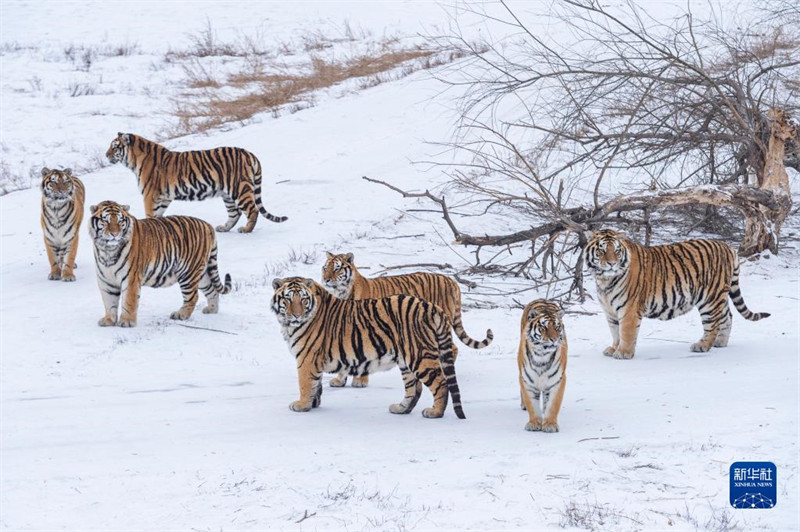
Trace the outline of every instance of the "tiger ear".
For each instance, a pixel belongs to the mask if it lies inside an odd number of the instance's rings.
[[[307,279],[309,278],[305,279],[304,280],[304,285],[309,288],[311,288],[314,286],[315,282],[311,279]]]
[[[527,320],[532,320],[538,314],[536,308],[531,308],[528,312],[527,316]]]
[[[274,290],[276,290],[281,287],[284,283],[284,280],[281,278],[274,278],[272,282],[272,286]]]
[[[326,252],[327,259],[332,259],[334,256],[331,252],[327,251]]]
[[[98,209],[98,205],[90,205],[90,210],[91,214],[95,214],[96,213]]]
[[[130,206],[128,205],[120,205],[123,211],[128,212],[129,212]]]
[[[558,313],[558,317],[562,320],[565,314],[565,310],[563,305],[561,301],[560,300],[555,302],[557,303],[559,309]]]
[[[347,253],[345,256],[346,261],[352,264],[354,260],[354,254],[352,253]]]
[[[133,135],[129,134],[118,133],[118,136],[121,137],[124,144],[129,146],[132,144],[133,140],[132,136]]]
[[[67,175],[72,176],[72,169],[70,168],[66,168],[62,171]]]
[[[43,177],[47,175],[51,170],[48,168],[47,167],[43,167],[41,171],[41,173]]]

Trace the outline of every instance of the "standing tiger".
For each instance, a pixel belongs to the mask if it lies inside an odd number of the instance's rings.
[[[368,300],[341,300],[334,297],[313,280],[298,277],[273,280],[274,293],[271,307],[281,326],[283,334],[296,361],[301,399],[290,404],[290,410],[304,412],[320,406],[322,390],[321,377],[323,372],[336,372],[346,369],[359,375],[388,370],[396,365],[400,367],[405,388],[405,397],[400,403],[391,405],[389,411],[395,414],[409,414],[420,398],[423,382],[434,395],[434,405],[422,411],[423,416],[429,418],[442,417],[451,394],[457,418],[464,418],[453,361],[451,327],[448,316],[437,307],[421,299],[404,295]]]
[[[525,426],[525,430],[532,431],[559,432],[558,417],[566,384],[567,341],[562,320],[563,312],[558,304],[551,301],[539,299],[531,302],[523,309],[518,357],[519,379],[523,409],[527,410],[530,420]]]
[[[205,221],[185,216],[171,216],[138,220],[128,212],[129,207],[108,200],[90,207],[89,235],[93,238],[98,281],[106,313],[99,321],[99,326],[113,326],[132,327],[136,325],[140,290],[142,286],[164,287],[179,283],[183,297],[183,306],[171,314],[172,319],[186,320],[193,313],[198,297],[198,289],[203,291],[208,301],[203,313],[218,313],[219,294],[228,294],[231,289],[231,277],[226,274],[224,287],[220,280],[217,265],[217,245],[214,229]],[[120,298],[122,302],[121,317],[117,317]]]
[[[235,226],[243,212],[247,215],[247,225],[238,229],[242,233],[250,233],[255,228],[259,212],[271,221],[279,223],[286,221],[287,217],[278,217],[267,212],[262,203],[262,167],[255,155],[241,148],[223,147],[207,150],[176,152],[137,135],[118,133],[105,154],[112,164],[121,162],[135,173],[144,201],[145,212],[148,217],[161,216],[173,200],[202,200],[213,197],[222,197],[228,213],[228,221],[223,225],[217,226],[217,231],[226,232]]]
[[[85,189],[81,180],[72,175],[71,169],[54,170],[44,167],[41,172],[42,178],[41,226],[43,230],[45,247],[50,266],[49,280],[75,281],[73,270],[79,242],[79,230],[83,216]]]
[[[732,327],[732,316],[726,299],[731,298],[738,312],[747,320],[756,321],[768,317],[769,313],[753,313],[746,307],[739,288],[739,267],[735,251],[724,242],[699,239],[652,247],[641,246],[616,231],[606,229],[594,232],[589,240],[584,252],[585,263],[595,274],[598,296],[606,315],[613,339],[612,345],[604,350],[605,355],[620,359],[631,359],[634,355],[639,327],[643,317],[669,320],[697,307],[701,315],[704,333],[699,341],[691,345],[691,352],[706,352],[712,347],[726,347]]]
[[[461,317],[461,293],[458,284],[448,276],[422,272],[369,279],[362,276],[354,264],[354,257],[353,253],[335,254],[327,253],[327,259],[322,270],[322,280],[326,289],[339,299],[352,299],[356,300],[380,298],[403,294],[418,297],[436,305],[448,316],[459,339],[466,345],[477,350],[487,346],[492,342],[493,334],[491,330],[487,330],[486,338],[480,342],[473,340],[464,330]],[[348,374],[344,371],[330,381],[330,385],[336,387],[345,386]],[[364,387],[368,385],[368,375],[354,377],[352,387]],[[458,352],[457,347],[453,346],[453,359],[457,358]]]

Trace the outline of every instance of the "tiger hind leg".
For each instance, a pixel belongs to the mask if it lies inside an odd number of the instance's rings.
[[[259,210],[255,204],[252,189],[248,187],[240,190],[237,200],[237,204],[241,211],[245,213],[247,217],[247,222],[245,226],[238,229],[240,233],[251,233],[255,227],[259,214]]]
[[[186,280],[182,281],[179,281],[184,302],[181,308],[171,314],[169,318],[177,320],[186,320],[190,318],[196,305],[198,298],[198,283]]]
[[[215,288],[207,271],[205,272],[199,285],[199,290],[203,292],[208,302],[207,306],[203,308],[202,312],[205,314],[216,314],[219,309],[219,294]]]
[[[345,369],[340,370],[336,377],[332,378],[328,384],[332,387],[343,387],[346,385],[348,377],[348,372],[347,368],[343,368]]]
[[[732,314],[729,308],[727,308],[715,340],[714,339],[713,347],[727,347],[732,327]]]
[[[234,227],[240,218],[242,213],[235,200],[226,194],[222,196],[228,215],[228,219],[224,225],[218,225],[215,229],[219,232],[228,232]]]
[[[421,395],[422,385],[414,374],[402,361],[398,361],[401,371],[405,389],[405,396],[402,402],[390,405],[389,411],[394,414],[407,414],[411,412],[416,405]]]
[[[423,410],[422,415],[427,418],[439,418],[443,416],[448,403],[450,393],[439,358],[439,353],[438,346],[423,350],[419,362],[416,366],[416,376],[431,392],[434,398],[434,402],[432,406]],[[450,360],[452,366],[452,351],[450,350],[446,355]],[[410,362],[406,360],[406,365]]]
[[[690,351],[695,352],[705,352],[709,351],[714,343],[723,323],[725,313],[727,310],[727,302],[726,301],[715,306],[703,304],[699,308],[704,331],[702,338],[690,346]]]
[[[363,388],[368,386],[369,382],[369,374],[357,376],[353,377],[352,387],[359,388]]]

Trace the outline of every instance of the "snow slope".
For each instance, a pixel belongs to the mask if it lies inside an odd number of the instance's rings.
[[[635,359],[623,362],[600,355],[610,337],[598,305],[592,300],[565,318],[570,347],[567,387],[558,434],[525,433],[526,414],[519,409],[516,361],[519,313],[507,298],[485,295],[484,284],[508,288],[524,285],[520,280],[483,280],[473,294],[465,292],[465,329],[477,338],[490,326],[496,341],[480,353],[462,347],[457,369],[467,420],[457,420],[450,409],[442,420],[427,420],[419,414],[431,399],[427,391],[411,416],[389,415],[388,406],[403,394],[397,370],[375,375],[367,389],[324,389],[322,407],[304,415],[289,411],[288,404],[297,398],[296,371],[269,305],[272,277],[294,274],[318,278],[326,250],[353,251],[369,273],[386,266],[422,262],[464,264],[436,213],[402,212],[417,205],[360,178],[371,175],[410,189],[440,184],[443,176],[411,162],[429,159],[438,149],[423,141],[447,139],[453,122],[451,97],[425,72],[300,112],[214,135],[169,141],[177,149],[237,145],[257,153],[265,169],[265,204],[272,213],[290,216],[285,224],[273,224],[261,218],[253,235],[219,234],[220,272],[232,274],[237,290],[222,299],[219,315],[195,314],[184,326],[167,318],[180,304],[179,288],[142,290],[138,328],[98,328],[103,309],[94,278],[91,244],[83,231],[75,283],[47,282],[47,266],[38,223],[39,190],[25,190],[0,197],[2,359],[0,363],[0,525],[3,529],[136,530],[177,529],[218,530],[361,530],[670,529],[798,529],[798,320],[800,313],[796,251],[742,266],[742,291],[750,309],[773,313],[768,320],[753,324],[736,315],[730,346],[699,355],[687,351],[702,329],[696,312],[669,322],[644,321]],[[780,482],[777,508],[765,511],[735,511],[728,505],[728,467],[737,460],[768,460],[777,463]],[[87,186],[87,205],[109,198],[130,203],[134,214],[144,215],[134,176],[119,165],[81,176]],[[214,200],[201,203],[173,203],[168,213],[197,215],[216,225],[226,218],[223,204]],[[91,132],[85,148],[103,151],[120,126],[118,117],[110,116],[103,128]],[[286,23],[300,25],[316,17],[271,4]],[[365,24],[385,25],[388,21],[359,6],[352,18],[366,10]],[[67,130],[42,130],[43,140],[70,136]],[[401,2],[388,9],[398,17],[412,7]],[[62,11],[60,17],[78,17],[82,12]],[[125,20],[113,8],[109,20]],[[59,165],[57,152],[46,162]]]

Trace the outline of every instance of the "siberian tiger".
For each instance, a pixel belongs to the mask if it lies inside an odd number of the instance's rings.
[[[171,216],[138,220],[128,212],[129,207],[109,200],[90,207],[89,235],[93,238],[98,281],[106,313],[99,321],[99,326],[113,326],[132,327],[136,325],[139,294],[142,286],[164,287],[179,283],[183,297],[183,306],[171,314],[172,319],[186,320],[193,313],[198,297],[198,287],[205,295],[209,304],[203,309],[203,313],[218,313],[219,295],[229,293],[231,289],[231,276],[226,274],[224,287],[220,281],[217,263],[217,246],[214,229],[205,221],[185,216]],[[122,311],[118,322],[117,316],[120,298],[122,301]]]
[[[233,228],[244,211],[247,217],[247,226],[239,228],[239,232],[250,233],[255,227],[259,212],[271,221],[279,223],[288,219],[284,216],[278,217],[267,212],[262,203],[262,167],[255,155],[241,148],[223,147],[207,150],[176,152],[137,135],[118,133],[105,154],[112,164],[121,162],[135,173],[144,201],[145,212],[148,217],[161,216],[173,200],[202,200],[213,197],[222,197],[228,212],[228,221],[223,225],[217,226],[217,231],[226,232]]]
[[[73,175],[71,169],[54,170],[44,167],[41,172],[42,178],[41,226],[43,230],[45,247],[50,265],[49,280],[75,281],[73,270],[79,242],[79,229],[83,217],[85,190],[83,183]]]
[[[359,375],[390,369],[396,365],[400,366],[406,394],[402,401],[389,407],[391,414],[407,414],[411,412],[420,398],[423,382],[434,395],[434,407],[424,409],[422,415],[428,418],[442,417],[448,402],[448,394],[452,396],[454,409],[458,418],[464,418],[453,362],[451,328],[448,316],[437,307],[421,299],[403,295],[371,300],[341,300],[334,297],[313,280],[297,277],[273,280],[274,293],[271,308],[275,313],[291,352],[296,359],[301,399],[290,404],[290,410],[304,412],[320,406],[322,390],[321,377],[323,372],[337,372],[344,369]]]
[[[739,288],[739,267],[735,251],[724,242],[709,240],[692,240],[671,244],[649,247],[641,246],[617,232],[607,229],[594,232],[584,250],[585,263],[595,275],[599,299],[604,309],[613,339],[612,345],[604,350],[605,355],[620,359],[631,359],[634,355],[639,327],[643,317],[669,320],[697,307],[701,315],[704,333],[699,341],[691,345],[691,352],[706,352],[712,347],[726,347],[732,327],[732,316],[726,299],[731,298],[737,310],[746,320],[755,321],[768,317],[769,313],[753,313],[746,307]]]
[[[518,357],[519,379],[523,409],[527,410],[530,420],[525,426],[525,430],[532,431],[559,432],[558,417],[566,384],[566,369],[568,349],[566,336],[562,320],[563,312],[558,304],[551,301],[539,299],[530,303],[523,309]]]
[[[421,272],[409,274],[368,279],[361,275],[354,263],[353,253],[339,254],[328,253],[326,262],[322,270],[322,282],[326,289],[339,299],[353,299],[357,300],[381,298],[401,294],[414,296],[431,302],[445,312],[453,326],[453,330],[464,344],[477,350],[487,346],[492,342],[493,334],[491,330],[487,330],[486,338],[480,342],[473,340],[464,330],[461,317],[461,293],[458,284],[448,276],[437,274]],[[347,379],[347,373],[343,372],[330,381],[330,385],[336,387],[345,386]],[[368,385],[368,375],[354,377],[352,387],[364,387]],[[453,345],[453,359],[457,358],[458,352],[457,347]]]

